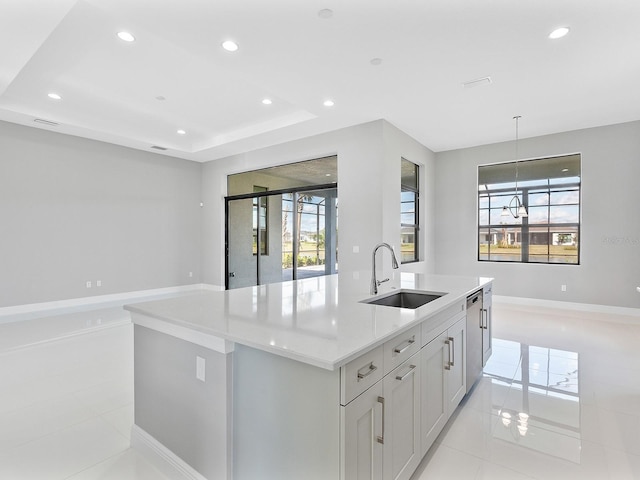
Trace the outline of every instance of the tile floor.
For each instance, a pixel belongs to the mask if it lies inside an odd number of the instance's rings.
[[[54,480],[61,479],[84,480],[161,480],[165,478],[129,446],[133,414],[133,328],[126,312],[120,308],[109,308],[92,311],[57,313],[53,316],[0,325],[0,480]],[[58,339],[46,342],[46,334]]]
[[[607,480],[640,479],[640,318],[534,307],[527,307],[496,303],[494,307],[494,335],[493,354],[485,368],[483,377],[466,398],[421,464],[412,480],[442,479],[497,480],[539,479],[544,480]]]
[[[482,378],[462,404],[414,475],[413,480],[589,479],[640,479],[640,318],[495,303],[493,355]],[[0,480],[167,480],[129,446],[129,434],[133,419],[132,352],[132,326],[122,319],[119,309],[104,311],[69,312],[42,319],[0,325]],[[40,334],[43,321],[56,341],[48,341]],[[86,327],[84,335],[78,325]]]

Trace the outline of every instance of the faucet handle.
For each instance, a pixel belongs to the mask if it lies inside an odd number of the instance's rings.
[[[376,282],[378,286],[383,283],[389,281],[389,278],[385,278],[387,279],[379,280]]]

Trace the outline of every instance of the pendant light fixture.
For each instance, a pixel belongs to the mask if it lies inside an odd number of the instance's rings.
[[[519,133],[519,119],[522,117],[518,115],[513,117],[515,121],[515,125],[516,139],[515,143],[516,147],[515,176],[515,192],[508,206],[504,206],[500,217],[507,217],[510,215],[515,219],[528,217],[528,213],[525,207],[521,202],[518,195],[518,175],[519,153],[518,147]]]

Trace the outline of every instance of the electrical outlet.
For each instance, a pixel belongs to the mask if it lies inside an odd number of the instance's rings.
[[[102,284],[101,280],[97,280],[96,283],[96,287],[101,287],[102,285]]]
[[[193,277],[193,272],[189,272],[189,274],[188,274],[190,278]]]
[[[86,281],[86,288],[92,288],[92,282],[90,281]]]
[[[567,291],[567,287],[564,283],[562,286],[561,284],[561,290],[562,292],[566,292]]]

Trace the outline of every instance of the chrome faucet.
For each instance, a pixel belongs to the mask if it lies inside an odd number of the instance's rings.
[[[392,269],[399,269],[398,263],[393,249],[388,243],[379,243],[374,249],[372,255],[372,273],[370,293],[374,295],[378,293],[378,286],[384,282],[389,281],[389,277],[383,280],[378,281],[376,277],[376,256],[377,250],[381,247],[386,247],[391,252],[392,260]]]

